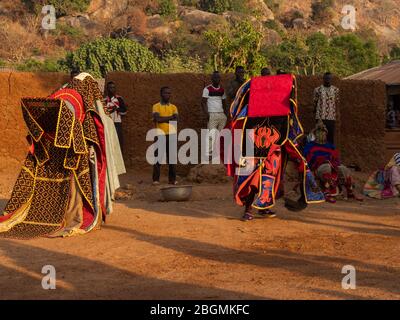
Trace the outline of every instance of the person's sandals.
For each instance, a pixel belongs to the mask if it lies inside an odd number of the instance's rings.
[[[271,218],[275,218],[276,217],[276,213],[268,209],[264,209],[266,210],[258,210],[258,214],[263,217]]]
[[[251,213],[247,212],[246,211],[242,218],[242,221],[250,221],[254,219],[254,217]]]
[[[160,184],[160,182],[158,181],[153,181],[152,185],[155,186],[161,185]]]
[[[174,182],[169,182],[169,184],[173,185],[177,185],[178,183],[178,181],[172,181]]]

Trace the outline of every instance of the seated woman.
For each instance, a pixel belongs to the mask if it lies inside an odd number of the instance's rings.
[[[385,199],[400,196],[400,153],[396,153],[392,158],[385,168],[375,171],[370,177],[366,183],[364,187],[364,194],[372,198],[381,199]]]
[[[354,193],[353,182],[350,170],[340,162],[339,153],[335,146],[332,144],[327,142],[327,136],[328,130],[321,121],[311,133],[308,139],[309,140],[304,149],[304,153],[312,171],[314,172],[315,177],[319,180],[327,202],[336,203],[336,198],[345,188],[348,197],[360,201],[364,200],[362,198]]]

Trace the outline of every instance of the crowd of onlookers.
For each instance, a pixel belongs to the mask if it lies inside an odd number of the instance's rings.
[[[207,117],[207,127],[210,131],[210,139],[209,143],[208,156],[212,156],[214,143],[217,133],[225,127],[229,118],[229,106],[234,101],[236,94],[239,89],[246,81],[246,72],[244,66],[237,66],[235,72],[235,76],[228,84],[226,89],[222,86],[220,73],[216,70],[211,76],[211,83],[203,89],[201,104],[203,112]],[[335,126],[336,116],[336,109],[339,99],[339,89],[332,85],[332,74],[326,73],[323,78],[323,84],[314,90],[314,113],[316,121],[323,123],[327,130],[327,138],[330,143],[334,143]],[[171,98],[172,92],[170,87],[162,87],[160,90],[160,101],[153,105],[152,112],[155,125],[159,130],[161,134],[171,136],[177,133],[177,123],[179,119],[178,112],[178,107],[171,103]],[[123,145],[122,120],[127,111],[127,108],[123,98],[117,94],[115,83],[109,82],[106,86],[106,96],[104,101],[106,112],[113,118],[120,142],[122,148]],[[176,170],[175,165],[169,164],[169,183],[176,184]],[[153,171],[153,182],[155,185],[159,184],[160,174],[160,164],[155,164]],[[264,67],[259,74],[262,76],[272,76],[271,69]],[[285,74],[284,70],[278,70],[277,75]],[[167,145],[167,152],[166,157],[169,157]]]
[[[353,190],[353,184],[350,172],[340,161],[339,155],[335,143],[335,136],[337,112],[337,107],[339,103],[339,89],[332,84],[333,75],[328,72],[324,74],[322,84],[313,90],[314,114],[316,126],[305,139],[303,144],[305,155],[316,176],[320,181],[327,200],[334,203],[339,189],[343,188],[347,190],[347,196],[362,200]],[[218,134],[226,125],[229,119],[229,107],[234,100],[239,89],[246,81],[246,72],[244,66],[237,66],[235,72],[235,76],[224,89],[222,85],[220,72],[216,71],[212,73],[209,85],[205,86],[202,93],[201,104],[202,110],[207,117],[207,127],[210,131],[210,138],[208,151],[208,156],[212,158],[214,142]],[[160,134],[168,136],[166,150],[166,158],[169,168],[168,180],[170,184],[177,184],[176,175],[176,165],[169,162],[170,155],[168,143],[176,139],[179,116],[178,107],[171,102],[172,92],[170,87],[165,86],[160,89],[160,100],[152,106],[153,121]],[[127,112],[127,108],[123,98],[117,94],[115,83],[109,82],[106,86],[106,95],[104,101],[106,111],[114,121],[121,146],[123,146],[122,119]],[[400,127],[400,111],[395,109],[394,101],[390,99],[387,117],[387,127],[392,128]],[[399,155],[397,155],[395,165],[390,167],[391,179],[389,185],[394,185],[393,194],[398,190]],[[153,170],[153,185],[160,185],[160,163],[155,163]],[[374,181],[379,177],[374,175],[367,183],[365,194],[370,196],[375,189]],[[259,74],[264,78],[272,75],[271,69],[264,67]],[[286,74],[284,70],[278,70],[277,75]],[[383,177],[381,183],[388,180]]]

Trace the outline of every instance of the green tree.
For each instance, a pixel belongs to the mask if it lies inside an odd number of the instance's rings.
[[[108,72],[113,71],[151,72],[161,72],[162,68],[160,60],[147,48],[135,41],[127,39],[113,39],[108,38],[104,39],[99,39],[82,45],[79,49],[74,52],[68,53],[62,64],[70,68],[77,67],[98,77],[102,76],[102,71]]]
[[[202,10],[218,14],[220,14],[230,9],[230,0],[200,0],[200,1],[199,5]]]
[[[159,7],[158,12],[161,16],[168,17],[172,17],[176,16],[177,12],[177,9],[175,4],[173,0],[158,0],[159,4]]]
[[[203,69],[201,59],[197,56],[187,56],[182,52],[178,50],[174,51],[170,51],[165,54],[163,58],[163,72],[168,73],[202,73]]]
[[[261,53],[262,32],[256,29],[250,21],[240,21],[227,29],[206,31],[204,35],[212,51],[212,57],[209,62],[209,64],[214,70],[218,70],[222,72],[232,72],[238,64],[246,66],[251,73],[258,73],[260,69],[266,64],[266,59]]]
[[[202,10],[218,14],[222,14],[226,11],[247,12],[247,7],[245,1],[241,0],[200,0],[199,2],[199,6]]]
[[[319,74],[330,71],[340,76],[347,76],[375,66],[379,65],[381,61],[375,42],[371,40],[365,41],[353,34],[348,34],[335,37],[330,40],[323,34],[318,32],[310,35],[305,39],[300,35],[296,35],[290,38],[285,39],[282,43],[274,47],[268,48],[265,53],[269,60],[271,67],[276,69],[281,68],[287,71],[294,72],[298,74],[311,75]]]
[[[311,59],[308,54],[308,48],[304,38],[297,36],[293,36],[293,37],[286,39],[280,44],[278,46],[270,48],[266,51],[266,55],[270,62],[271,67],[275,69],[282,69],[288,72],[291,72],[299,74],[308,74],[308,68],[311,63]]]
[[[359,37],[351,33],[339,36],[333,38],[330,43],[333,70],[340,75],[347,76],[379,65],[381,61],[376,43],[371,40],[364,41]]]
[[[325,35],[319,32],[314,33],[307,37],[306,44],[308,48],[309,64],[307,73],[314,75],[329,70],[331,66],[331,57],[330,52],[331,54],[329,43],[329,38]]]

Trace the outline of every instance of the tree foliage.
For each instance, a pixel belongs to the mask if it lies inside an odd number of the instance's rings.
[[[172,0],[158,0],[159,4],[159,6],[158,13],[162,16],[168,17],[172,17],[176,16],[177,12],[177,8],[175,2]]]
[[[172,50],[167,52],[166,52],[163,58],[163,72],[168,73],[199,73],[203,72],[203,67],[201,59],[197,56],[188,56],[182,52],[178,50]]]
[[[334,37],[330,39],[323,34],[318,32],[305,37],[299,35],[286,39],[280,45],[266,49],[265,54],[269,60],[272,67],[277,69],[279,68],[300,74],[309,75],[319,74],[327,71],[331,71],[340,76],[347,76],[375,66],[379,65],[381,61],[376,44],[372,41],[365,41],[353,34],[348,34]]]
[[[218,70],[222,72],[232,72],[237,65],[243,65],[251,71],[256,72],[265,65],[266,61],[265,57],[261,53],[261,44],[263,36],[261,31],[256,29],[250,21],[242,21],[237,23],[236,23],[227,30],[211,30],[204,33],[205,37],[210,47],[212,52],[209,64],[214,70]]]
[[[127,39],[108,39],[100,39],[84,44],[77,50],[68,54],[63,62],[68,68],[77,67],[98,77],[102,76],[102,71],[106,72],[115,71],[150,72],[161,72],[162,69],[160,60],[147,48],[135,41]]]
[[[198,5],[200,9],[206,11],[218,14],[222,14],[226,11],[232,11],[241,12],[246,11],[246,6],[245,1],[241,0],[200,0]]]

